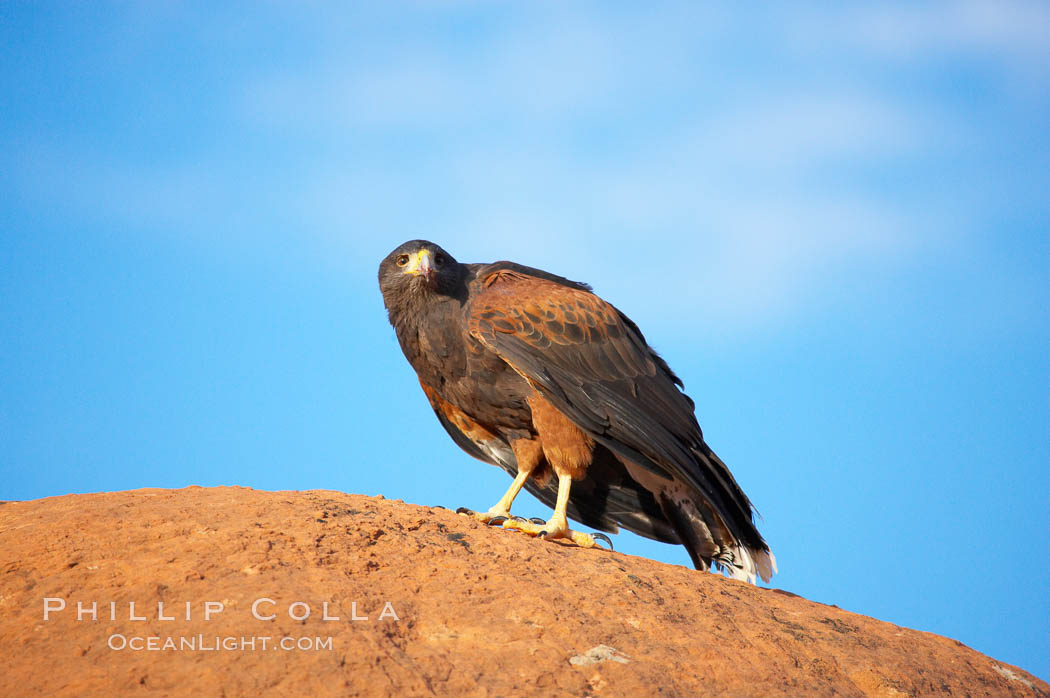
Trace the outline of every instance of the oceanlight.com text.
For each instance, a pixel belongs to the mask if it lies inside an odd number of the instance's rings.
[[[200,634],[179,636],[149,636],[125,635],[116,632],[107,638],[107,645],[111,650],[136,652],[146,651],[207,652],[224,651],[233,652],[275,651],[300,652],[315,651],[331,651],[333,646],[332,637],[304,636],[221,636]]]

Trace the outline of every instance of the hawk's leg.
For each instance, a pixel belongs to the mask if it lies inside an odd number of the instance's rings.
[[[535,391],[528,399],[533,423],[543,454],[558,478],[558,491],[553,516],[543,525],[514,518],[503,522],[504,527],[523,531],[530,535],[552,539],[567,538],[582,547],[594,547],[596,536],[569,530],[566,512],[573,478],[583,479],[593,457],[594,441],[539,393]],[[601,534],[595,534],[600,538],[612,546],[608,537]]]
[[[510,443],[517,461],[518,471],[511,485],[498,502],[485,513],[471,512],[474,518],[483,523],[488,523],[498,518],[505,519],[510,519],[510,509],[514,500],[528,478],[533,472],[540,461],[542,453],[541,445],[537,440],[527,439],[519,439]]]
[[[522,531],[530,535],[551,539],[568,538],[581,547],[588,548],[595,547],[596,540],[602,540],[612,548],[611,540],[603,534],[597,533],[592,535],[569,529],[566,510],[569,499],[572,477],[567,473],[561,473],[559,477],[557,500],[553,515],[545,524],[541,525],[519,519],[510,519],[503,522],[503,527]]]
[[[531,472],[530,470],[519,470],[511,485],[498,502],[494,505],[486,512],[474,512],[473,517],[483,523],[488,523],[494,519],[498,518],[509,519],[511,506],[515,498],[520,491]]]

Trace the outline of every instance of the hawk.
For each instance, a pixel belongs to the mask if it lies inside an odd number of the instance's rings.
[[[551,539],[566,538],[585,548],[609,537],[570,530],[567,519],[613,534],[621,527],[657,541],[685,545],[696,569],[723,571],[737,579],[768,581],[776,569],[775,558],[753,523],[754,508],[724,463],[708,448],[681,380],[647,343],[634,321],[593,293],[589,285],[516,263],[462,264],[433,242],[418,239],[400,245],[380,263],[378,278],[389,320],[435,414],[454,442],[471,456],[504,469],[514,480],[502,498],[485,513],[471,513],[480,521]],[[511,517],[510,506],[523,487],[554,510],[548,522]]]

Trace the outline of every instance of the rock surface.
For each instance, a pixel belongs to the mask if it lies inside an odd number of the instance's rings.
[[[939,694],[1050,696],[1050,686],[1019,668],[997,662],[951,639],[896,626],[773,590],[605,550],[584,550],[487,527],[443,509],[328,491],[267,492],[241,488],[186,488],[66,496],[0,504],[0,646],[6,667],[0,674],[0,695],[191,694],[500,695],[833,695],[894,696]]]

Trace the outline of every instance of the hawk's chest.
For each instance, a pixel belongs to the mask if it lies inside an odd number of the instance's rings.
[[[422,322],[397,329],[397,333],[405,354],[422,382],[434,390],[444,399],[475,419],[491,426],[517,426],[518,422],[527,418],[528,409],[525,398],[529,390],[528,385],[507,363],[468,334],[465,321],[459,313],[439,308],[422,318]]]
[[[464,337],[457,323],[452,322],[446,313],[437,313],[419,318],[417,322],[410,323],[396,328],[398,338],[404,354],[423,382],[442,393],[449,382],[456,380],[466,373],[466,360],[464,342]]]

